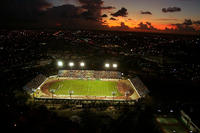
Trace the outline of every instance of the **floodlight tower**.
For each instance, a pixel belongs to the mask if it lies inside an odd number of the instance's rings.
[[[72,68],[74,65],[74,63],[73,62],[69,62],[70,72],[70,76],[72,76],[71,73]]]
[[[114,69],[117,69],[118,65],[115,63],[112,65]]]
[[[58,61],[57,64],[58,67],[63,67],[63,62],[62,61]]]
[[[83,68],[85,67],[85,63],[84,62],[80,62],[80,66],[83,73]],[[83,75],[82,73],[82,77],[83,79]]]
[[[105,63],[105,68],[109,68],[110,66],[110,64],[109,63]]]
[[[69,62],[69,66],[71,69],[74,65],[74,63],[73,62]]]
[[[85,67],[85,63],[84,62],[80,62],[80,66],[81,68]]]
[[[109,63],[105,63],[106,72],[107,74],[107,69],[111,68],[110,67],[110,64]],[[107,78],[108,78],[108,77],[107,76]]]

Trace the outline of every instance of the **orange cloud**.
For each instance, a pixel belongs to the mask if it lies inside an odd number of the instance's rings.
[[[127,26],[131,28],[133,28],[138,25],[137,24],[134,20],[133,22],[133,20],[121,17],[117,17],[116,20],[110,20],[109,18],[103,19],[106,20],[106,25],[110,26],[108,27],[120,26],[122,21],[126,26]]]
[[[142,20],[137,20],[136,22],[136,20],[120,17],[116,17],[116,20],[110,20],[109,18],[105,18],[101,21],[105,21],[106,19],[106,23],[103,24],[109,27],[121,26],[121,22],[122,22],[127,26],[133,30],[139,26],[137,25],[141,23],[141,22],[145,23],[147,22],[151,22],[151,25],[155,28],[159,30],[165,30],[166,28],[171,29],[176,29],[176,26],[175,25],[167,24],[160,23],[152,21]]]
[[[168,24],[155,24],[157,25],[152,25],[159,30],[165,30],[166,28],[171,29],[176,29],[176,26]]]

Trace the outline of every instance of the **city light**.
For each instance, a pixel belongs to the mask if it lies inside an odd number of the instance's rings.
[[[80,64],[81,67],[84,67],[85,65],[84,61],[83,63],[82,61]]]
[[[72,67],[74,66],[74,63],[73,62],[69,62],[69,66]]]
[[[117,68],[118,67],[117,64],[113,64],[113,68]]]
[[[61,67],[63,66],[63,62],[62,61],[58,61],[57,64],[60,68]]]
[[[110,66],[110,64],[106,63],[105,66],[107,68],[111,67]]]

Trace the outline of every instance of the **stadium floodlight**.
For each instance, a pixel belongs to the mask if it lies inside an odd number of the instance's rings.
[[[58,61],[57,64],[60,68],[61,67],[63,66],[63,62],[62,61]]]
[[[69,62],[69,66],[72,67],[74,66],[74,63],[73,62]]]
[[[105,65],[106,68],[109,68],[110,66],[109,62],[108,64],[107,62]]]
[[[117,64],[113,64],[113,68],[117,68],[119,66]]]
[[[84,62],[80,62],[80,66],[83,67],[85,66],[85,63]]]

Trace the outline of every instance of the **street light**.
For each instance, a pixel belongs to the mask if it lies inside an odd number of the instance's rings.
[[[113,64],[113,68],[117,68],[119,66],[117,64]]]
[[[35,95],[36,89],[32,88],[32,97],[34,100],[35,103]]]
[[[71,95],[75,92],[73,90],[71,91],[69,91],[70,97],[71,99]]]
[[[113,97],[113,102],[114,100],[114,95],[117,93],[113,91],[112,93]]]
[[[63,66],[63,62],[62,61],[58,61],[57,63],[58,67],[62,67]]]
[[[126,100],[128,99],[128,96],[130,92],[128,91],[125,92]]]
[[[52,95],[52,102],[53,104],[52,104],[54,107],[53,99],[53,94],[55,93],[55,89],[50,89],[50,91]]]
[[[52,100],[53,98],[53,94],[55,93],[55,89],[50,89],[50,91],[52,95]]]
[[[175,131],[177,130],[173,130],[173,133],[177,132]]]

